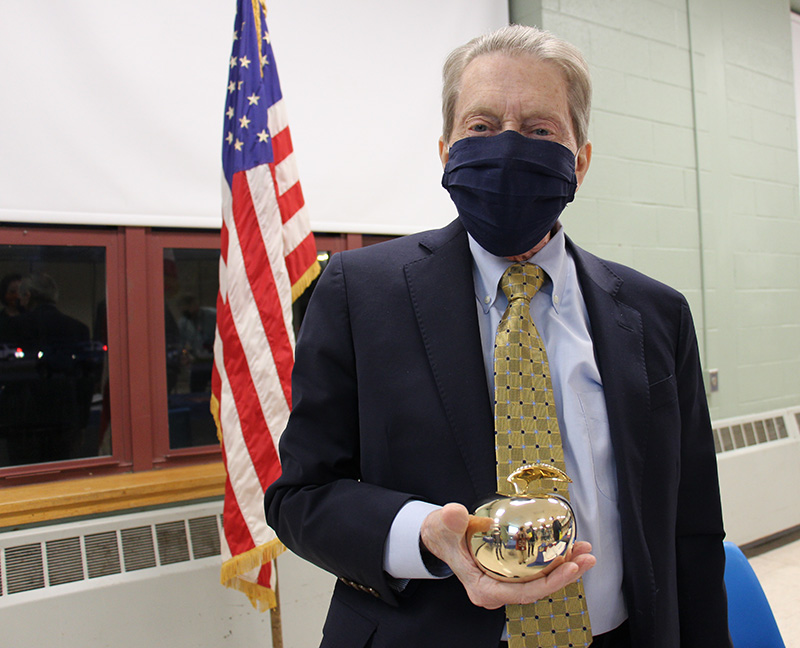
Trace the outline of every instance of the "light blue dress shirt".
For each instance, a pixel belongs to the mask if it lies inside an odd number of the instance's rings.
[[[532,301],[531,314],[547,351],[564,449],[566,471],[573,481],[569,487],[570,499],[576,515],[579,539],[590,541],[598,563],[583,578],[593,633],[597,635],[613,630],[628,617],[622,594],[622,566],[621,533],[617,501],[616,473],[602,384],[595,359],[588,318],[573,259],[566,250],[564,230],[560,228],[550,241],[527,262],[541,266],[549,278]],[[499,286],[501,275],[512,262],[490,254],[469,237],[480,332],[488,390],[493,395],[493,353],[495,333],[508,301]],[[419,530],[426,515],[437,507],[427,503],[415,501],[407,504],[397,515],[386,543],[385,568],[388,574],[400,580],[433,577],[423,565],[418,549]]]

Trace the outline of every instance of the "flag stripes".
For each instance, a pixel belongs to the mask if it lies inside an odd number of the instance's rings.
[[[276,210],[268,202],[270,191],[261,192],[262,201],[268,203],[255,207],[249,189],[251,178],[255,186],[264,182],[262,167],[247,172],[247,181],[245,174],[234,175],[233,190],[234,202],[239,201],[241,208],[234,217],[236,225],[244,269],[250,294],[247,298],[254,300],[255,310],[244,302],[238,312],[247,313],[251,319],[243,323],[242,333],[248,338],[256,339],[265,334],[287,403],[291,408],[291,371],[293,364],[293,341],[291,333],[291,288],[283,259],[281,233],[271,215]],[[260,344],[254,346],[252,357],[266,347]],[[260,320],[260,324],[254,320],[256,313]],[[273,268],[281,268],[277,273]]]
[[[311,234],[269,36],[263,0],[238,0],[223,134],[223,177],[221,246],[211,409],[217,421],[226,473],[221,582],[245,592],[253,604],[262,609],[275,605],[274,575],[270,562],[284,549],[266,523],[263,505],[263,492],[280,474],[277,444],[291,410],[291,374],[294,350],[292,302],[319,273],[314,240]]]

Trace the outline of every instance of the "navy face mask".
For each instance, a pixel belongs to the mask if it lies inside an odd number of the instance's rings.
[[[556,223],[566,204],[573,200],[577,185],[575,170],[575,155],[566,147],[556,142],[529,138],[510,130],[494,136],[464,138],[454,143],[450,150],[442,181],[456,206],[462,224],[479,245],[496,256],[515,256],[527,252],[543,239]]]

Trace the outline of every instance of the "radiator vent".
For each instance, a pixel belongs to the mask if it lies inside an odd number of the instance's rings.
[[[220,555],[220,538],[216,524],[216,518],[213,516],[197,518],[189,520],[190,537],[192,541],[192,552],[196,559],[210,557]]]
[[[126,572],[136,571],[142,569],[152,568],[157,565],[156,561],[153,536],[153,529],[150,525],[120,530],[121,535],[125,568]]]
[[[800,438],[800,409],[793,409],[762,414],[757,417],[728,419],[714,423],[713,434],[715,448],[717,454],[728,452],[791,438]]]
[[[0,597],[73,583],[86,582],[112,576],[123,577],[127,574],[149,569],[159,569],[170,565],[219,556],[221,520],[218,502],[153,512],[122,515],[95,521],[59,524],[49,527],[0,534]],[[42,538],[36,542],[28,541],[35,536]]]
[[[188,561],[190,559],[187,539],[185,521],[181,521],[165,523],[156,525],[156,533],[158,541],[159,554],[160,560],[162,565],[171,564]]]
[[[84,571],[80,540],[79,536],[49,541],[45,542],[48,570],[48,579],[51,586],[84,580]]]
[[[44,587],[44,577],[42,551],[41,543],[23,545],[6,549],[5,556],[7,589],[8,595],[32,590]]]
[[[117,535],[115,531],[88,535],[84,537],[85,552],[89,579],[121,573],[121,567],[119,549],[117,541]]]

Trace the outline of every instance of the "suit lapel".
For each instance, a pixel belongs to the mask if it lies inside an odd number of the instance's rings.
[[[444,229],[435,231],[422,241],[423,255],[404,266],[406,278],[416,317],[442,403],[451,426],[452,441],[460,452],[474,484],[476,497],[482,497],[495,489],[493,425],[491,404],[485,378],[472,275],[472,261],[463,227],[456,221]],[[602,379],[617,470],[621,509],[627,513],[626,518],[641,528],[641,485],[647,437],[646,426],[649,415],[649,386],[644,356],[643,324],[640,312],[617,299],[623,282],[608,266],[567,239],[569,249],[576,263],[579,279],[589,318],[598,367]]]
[[[458,447],[474,485],[476,499],[495,491],[493,422],[482,355],[472,272],[472,261],[463,227],[455,222],[442,230],[437,230],[421,243],[424,250],[421,257],[405,266],[406,279],[420,331],[442,403],[448,419],[454,445]]]
[[[617,299],[623,281],[609,267],[596,257],[587,253],[568,240],[568,245],[576,264],[581,287],[589,318],[596,359],[602,380],[617,471],[621,515],[628,522],[634,522],[636,528],[642,529],[641,511],[641,491],[649,414],[649,384],[644,354],[644,335],[641,313]]]

